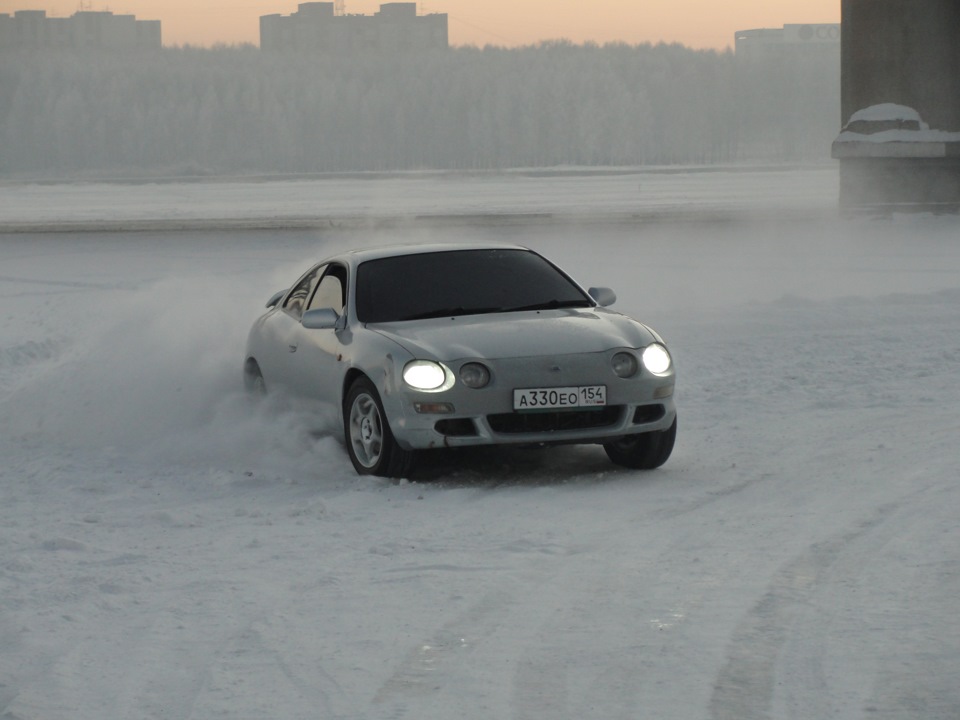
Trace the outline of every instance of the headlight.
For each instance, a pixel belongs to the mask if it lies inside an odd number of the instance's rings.
[[[418,390],[427,391],[443,390],[449,388],[447,372],[441,364],[436,362],[423,360],[415,360],[406,364],[403,371],[403,380],[411,387]]]
[[[671,369],[671,358],[666,348],[662,345],[658,343],[653,343],[644,350],[642,356],[644,367],[650,372],[655,375],[664,375]]]
[[[618,352],[612,358],[612,367],[616,375],[621,378],[629,378],[635,375],[638,370],[638,363],[636,358],[632,353],[624,352]]]
[[[471,362],[463,365],[460,370],[460,379],[466,386],[475,389],[484,388],[490,381],[490,372],[485,366],[479,363]]]

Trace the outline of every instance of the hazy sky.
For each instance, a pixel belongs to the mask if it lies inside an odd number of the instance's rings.
[[[564,38],[576,42],[678,42],[694,48],[724,48],[732,44],[734,31],[760,27],[778,27],[791,23],[834,23],[840,21],[840,0],[643,0],[425,0],[419,4],[421,13],[448,13],[450,42],[454,45],[524,45],[550,39]],[[274,13],[287,15],[296,12],[299,0],[82,0],[82,8],[132,14],[141,19],[161,20],[164,45],[259,43],[259,16]],[[0,14],[23,9],[43,9],[50,16],[69,16],[81,8],[81,0],[0,0]],[[382,0],[345,0],[345,12],[369,15],[376,13]]]

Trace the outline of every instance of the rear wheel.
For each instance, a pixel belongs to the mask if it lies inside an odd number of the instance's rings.
[[[245,365],[244,370],[244,385],[248,394],[255,398],[259,399],[266,395],[266,385],[261,371],[256,361],[250,358]]]
[[[377,390],[368,378],[360,377],[352,384],[347,394],[344,407],[344,433],[347,449],[356,471],[361,474],[388,477],[404,477],[411,471],[416,452],[402,449],[397,443],[389,427]]]
[[[677,422],[675,418],[673,424],[666,430],[650,432],[625,436],[609,443],[605,443],[603,447],[611,461],[615,464],[634,469],[654,469],[664,464],[671,455],[675,442],[677,426]]]

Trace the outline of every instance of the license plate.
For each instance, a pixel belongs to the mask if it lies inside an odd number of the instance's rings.
[[[542,388],[514,389],[513,404],[515,411],[526,411],[557,410],[596,407],[602,407],[606,405],[606,385],[595,385],[591,386],[581,386]]]

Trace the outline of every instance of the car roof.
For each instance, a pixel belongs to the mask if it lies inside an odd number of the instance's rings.
[[[420,254],[469,250],[506,249],[515,250],[528,250],[530,249],[514,243],[500,242],[472,242],[468,243],[424,243],[404,244],[352,250],[344,253],[341,257],[349,259],[351,263],[356,265],[369,260]]]

